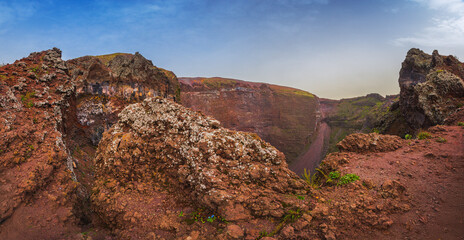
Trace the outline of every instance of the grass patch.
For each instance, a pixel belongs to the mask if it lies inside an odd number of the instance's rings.
[[[309,169],[308,171],[305,167],[304,169],[303,178],[307,184],[314,188],[318,187],[318,182],[316,178],[316,174],[312,174],[312,176]]]
[[[424,131],[420,132],[417,136],[417,137],[419,140],[430,139],[432,137],[431,133]]]
[[[337,184],[338,185],[343,185],[354,182],[360,179],[360,177],[358,175],[354,174],[347,174],[343,176],[339,179],[339,180]]]
[[[439,137],[435,140],[440,143],[444,143],[448,141],[447,140],[441,137]]]
[[[122,55],[130,55],[132,54],[124,53],[111,53],[113,54],[109,54],[96,56],[94,56],[103,62],[101,63],[104,63],[106,65],[117,56]]]
[[[21,100],[24,106],[28,108],[30,108],[34,106],[34,104],[32,100],[30,99],[34,97],[35,97],[35,92],[29,92],[24,95],[21,95]]]

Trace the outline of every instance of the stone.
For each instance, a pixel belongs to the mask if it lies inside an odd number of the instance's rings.
[[[244,235],[244,233],[242,229],[237,225],[236,225],[231,224],[226,227],[226,231],[227,235],[231,237],[233,239],[239,239],[243,237]]]

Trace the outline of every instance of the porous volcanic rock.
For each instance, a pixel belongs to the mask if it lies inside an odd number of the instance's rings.
[[[147,97],[159,96],[172,99],[176,99],[176,94],[179,95],[179,84],[176,77],[173,73],[157,67],[150,61],[137,52],[134,54],[126,54],[120,53],[98,56],[87,56],[69,60],[67,62],[72,79],[76,84],[75,105],[76,109],[77,123],[73,125],[77,132],[72,135],[85,135],[94,146],[98,145],[104,131],[108,129],[113,123],[117,121],[117,114],[128,104],[141,101]]]
[[[381,152],[392,151],[397,149],[401,147],[403,143],[401,138],[397,136],[389,135],[383,135],[375,133],[366,134],[362,133],[358,133],[356,134],[352,134],[348,136],[338,143],[337,146],[341,152],[355,152],[359,153],[368,152]]]
[[[94,209],[108,225],[112,227],[119,237],[139,238],[149,234],[170,239],[189,235],[191,231],[199,231],[202,238],[237,237],[241,237],[241,228],[248,237],[257,238],[264,222],[268,226],[274,225],[290,210],[308,210],[308,202],[294,198],[294,194],[307,194],[307,186],[305,182],[289,170],[283,154],[255,134],[229,130],[221,127],[218,121],[188,109],[169,100],[158,98],[149,98],[140,103],[129,105],[119,115],[119,121],[103,134],[95,159],[97,178],[92,197]],[[196,217],[199,221],[200,213],[207,213],[235,225],[228,228],[227,235],[221,235],[208,224],[185,225],[180,222]],[[233,234],[229,230],[234,229]]]
[[[447,116],[455,112],[458,108],[464,104],[464,64],[460,62],[453,56],[442,56],[435,50],[431,56],[418,49],[413,48],[409,50],[400,70],[399,83],[400,86],[399,117],[404,119],[406,127],[401,127],[414,134],[418,129],[424,128],[438,124],[442,124]],[[385,132],[390,132],[399,127],[395,125]]]
[[[66,63],[61,59],[61,51],[56,48],[47,51],[32,53],[27,57],[0,68],[0,136],[0,239],[58,239],[63,238],[74,239],[81,230],[79,226],[84,208],[78,199],[80,186],[75,180],[73,157],[70,155],[64,139],[64,114],[69,107],[69,100],[72,96],[74,85],[67,73]]]
[[[302,90],[286,87],[263,83],[249,82],[233,79],[215,77],[213,78],[178,78],[181,85],[181,103],[185,106],[212,116],[220,121],[224,127],[235,130],[257,133],[261,138],[270,143],[285,154],[288,163],[294,162],[305,153],[317,134],[317,124],[320,117],[318,98],[314,95]]]

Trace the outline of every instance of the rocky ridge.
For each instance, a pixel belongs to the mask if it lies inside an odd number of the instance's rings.
[[[455,111],[444,120],[452,126],[438,126],[428,129],[430,138],[422,140],[403,140],[392,136],[356,134],[340,144],[344,152],[331,154],[324,160],[317,173],[303,181],[288,169],[283,154],[254,134],[237,132],[222,128],[218,121],[187,109],[167,99],[144,97],[143,102],[129,105],[129,101],[123,103],[117,117],[102,136],[96,158],[85,149],[79,150],[79,143],[90,141],[77,119],[77,90],[85,81],[83,77],[74,77],[75,67],[62,60],[60,49],[40,52],[0,68],[0,120],[3,126],[0,131],[0,234],[3,239],[119,239],[124,238],[147,239],[264,239],[399,239],[404,238],[415,239],[436,238],[457,239],[463,235],[462,209],[455,207],[462,205],[464,142],[464,129],[457,124],[464,121],[462,111]],[[106,56],[99,61],[106,66],[114,56]],[[159,70],[169,77],[169,72]]]
[[[453,56],[441,56],[436,49],[432,55],[427,54],[420,50],[414,48],[409,50],[400,70],[399,82],[400,88],[400,98],[398,104],[399,108],[393,108],[391,112],[385,118],[379,128],[383,132],[395,134],[402,136],[407,133],[412,134],[416,134],[420,129],[444,123],[446,117],[455,112],[458,108],[462,108],[464,104],[464,64],[460,62]]]
[[[32,54],[28,57],[2,67],[0,71],[0,121],[2,125],[0,132],[0,230],[3,239],[34,238],[38,239],[51,238],[73,234],[81,228],[77,226],[81,220],[78,216],[85,218],[84,210],[78,198],[83,195],[79,188],[74,171],[74,162],[64,139],[65,113],[70,106],[69,102],[73,95],[74,84],[68,74],[68,69],[65,62],[61,58],[61,51],[55,48],[51,50]]]

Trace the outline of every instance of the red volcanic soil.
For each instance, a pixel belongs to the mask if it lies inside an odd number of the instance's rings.
[[[335,236],[340,239],[464,239],[464,128],[457,126],[437,126],[430,129],[431,138],[423,140],[400,140],[403,147],[391,152],[363,153],[348,152],[332,154],[328,156],[321,167],[326,172],[338,170],[343,174],[352,173],[359,175],[360,180],[345,187],[339,186],[323,187],[313,192],[319,202],[314,209],[327,209],[323,213],[315,217],[315,221],[326,225],[325,234],[328,238]],[[391,145],[397,145],[396,139]]]

